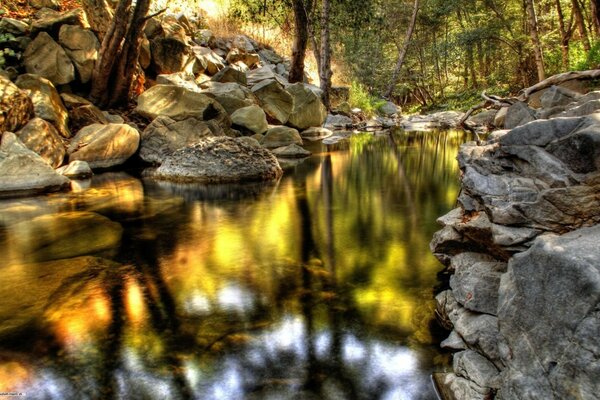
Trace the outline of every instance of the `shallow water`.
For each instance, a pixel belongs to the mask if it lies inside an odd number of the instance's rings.
[[[428,243],[437,226],[434,219],[453,208],[458,192],[457,148],[468,138],[460,132],[406,133],[398,130],[390,135],[361,134],[333,146],[311,143],[312,157],[289,169],[278,184],[186,186],[152,182],[123,173],[106,173],[78,185],[73,193],[0,201],[0,392],[22,392],[32,399],[78,399],[95,398],[157,399],[435,399],[429,374],[447,367],[447,356],[438,351],[439,333],[434,318],[434,289],[441,266],[429,252]]]

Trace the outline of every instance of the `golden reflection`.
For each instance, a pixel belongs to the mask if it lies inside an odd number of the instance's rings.
[[[23,386],[31,377],[30,367],[20,362],[12,361],[4,362],[0,361],[0,392],[12,392],[17,390]]]
[[[145,320],[147,311],[145,307],[143,295],[138,283],[129,276],[126,281],[125,289],[126,297],[126,307],[128,319],[132,325],[137,326],[141,324]]]

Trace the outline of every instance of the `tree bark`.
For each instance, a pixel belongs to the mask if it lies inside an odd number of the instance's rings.
[[[384,98],[389,98],[391,95],[397,83],[401,69],[404,63],[404,61],[410,42],[412,36],[416,25],[416,21],[418,13],[419,7],[419,0],[415,0],[413,7],[413,11],[410,23],[408,27],[402,47],[400,49],[398,57],[389,86],[384,95]]]
[[[141,37],[146,21],[146,15],[148,11],[150,0],[137,0],[132,13],[131,0],[120,0],[117,6],[113,20],[102,42],[98,58],[92,76],[92,86],[90,94],[90,99],[101,107],[122,105],[127,103],[130,99],[130,88],[137,66],[141,41]]]
[[[596,36],[600,36],[600,0],[591,0],[591,4],[592,20]]]
[[[584,49],[587,53],[591,50],[591,46],[590,41],[588,35],[586,26],[582,11],[578,0],[572,0],[572,8],[575,21],[582,43]]]
[[[323,92],[322,99],[325,106],[329,111],[331,109],[330,100],[331,78],[332,77],[331,62],[330,32],[329,27],[329,18],[331,5],[329,0],[322,0],[321,29],[321,43],[319,67],[320,87]]]
[[[541,42],[539,38],[538,29],[537,19],[534,4],[534,0],[525,0],[526,11],[530,30],[530,35],[532,42],[533,47],[536,66],[537,69],[538,81],[541,81],[545,79],[545,72],[543,55]]]
[[[289,83],[303,82],[304,78],[304,65],[306,48],[308,43],[308,19],[307,8],[304,0],[293,0],[293,5],[295,25],[295,32],[292,53],[291,66],[289,74]]]
[[[572,26],[572,19],[569,23],[569,27],[568,28],[565,26],[564,17],[560,0],[555,0],[559,25],[561,36],[562,65],[564,71],[569,71],[569,43],[571,35]]]

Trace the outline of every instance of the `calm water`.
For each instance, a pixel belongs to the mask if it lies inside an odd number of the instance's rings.
[[[0,202],[0,392],[20,391],[30,399],[426,399],[435,398],[429,377],[432,371],[445,369],[448,358],[437,350],[433,295],[440,266],[428,251],[428,243],[436,228],[435,219],[453,207],[458,191],[458,168],[455,161],[458,145],[468,139],[461,133],[394,133],[388,136],[356,135],[348,142],[328,147],[313,142],[314,156],[288,171],[279,183],[268,185],[180,186],[148,181],[123,173],[104,173],[71,193]]]

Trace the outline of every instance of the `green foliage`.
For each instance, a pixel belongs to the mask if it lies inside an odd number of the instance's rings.
[[[376,111],[386,103],[386,100],[379,99],[370,95],[363,85],[355,81],[354,80],[351,84],[350,90],[349,103],[352,108],[359,108],[368,116],[374,115]]]
[[[0,68],[3,68],[9,65],[9,61],[12,59],[18,61],[21,57],[21,53],[13,49],[15,42],[15,36],[10,33],[0,33]]]
[[[573,48],[575,55],[572,59],[576,70],[585,70],[598,68],[600,65],[600,41],[595,43],[594,43],[589,52],[585,53],[581,46]]]

